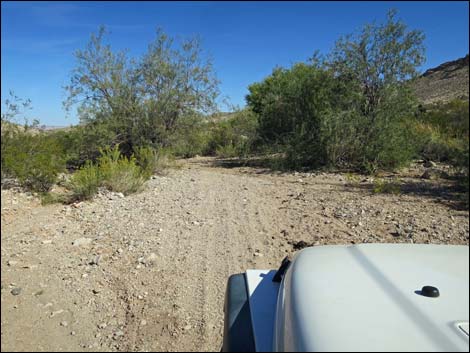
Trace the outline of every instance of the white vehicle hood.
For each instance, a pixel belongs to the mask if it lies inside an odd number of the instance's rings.
[[[298,253],[286,274],[280,289],[274,335],[273,350],[296,351],[469,351],[468,331],[469,311],[469,248],[465,246],[378,244],[365,244],[356,246],[328,246],[309,248]],[[441,295],[437,298],[425,297],[419,291],[426,285],[437,287]]]
[[[304,249],[296,255],[281,284],[270,283],[274,272],[267,270],[249,270],[247,274],[256,345],[258,351],[469,351],[468,327],[469,315],[469,246],[390,244],[365,244],[353,246],[322,246]],[[423,296],[420,291],[424,285],[438,288],[440,295],[436,298]]]

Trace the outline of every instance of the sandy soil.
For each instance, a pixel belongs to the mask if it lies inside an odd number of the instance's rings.
[[[373,179],[361,176],[351,178],[339,173],[275,173],[259,168],[241,167],[235,164],[221,163],[209,158],[195,158],[184,162],[181,169],[172,170],[165,176],[156,176],[148,181],[144,191],[128,196],[104,192],[93,200],[73,205],[42,205],[34,196],[16,190],[3,190],[1,205],[1,351],[152,351],[181,351],[220,350],[222,341],[224,292],[228,276],[252,268],[277,268],[284,257],[307,245],[346,244],[369,242],[397,242],[469,244],[469,213],[453,200],[452,188],[444,182],[417,178],[423,170],[412,170],[400,177],[402,192],[397,195],[372,193]]]

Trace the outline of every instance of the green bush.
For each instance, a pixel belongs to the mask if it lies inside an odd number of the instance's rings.
[[[47,205],[57,203],[63,203],[65,204],[70,203],[71,200],[73,200],[73,195],[67,194],[48,192],[43,192],[39,194],[41,200],[41,204],[43,205]],[[78,197],[75,199],[79,199]]]
[[[143,170],[137,163],[137,159],[133,156],[127,158],[120,153],[118,145],[113,148],[108,147],[101,150],[101,156],[97,159],[97,163],[93,164],[91,161],[87,161],[80,169],[73,174],[67,188],[72,189],[72,199],[77,200],[89,199],[96,194],[100,186],[104,187],[111,191],[120,192],[126,195],[139,191],[143,185],[146,179],[150,178],[150,171],[158,164],[152,164],[152,155],[155,156],[152,150],[144,148],[140,149],[140,153],[141,163],[146,163]]]
[[[102,176],[98,165],[94,165],[89,161],[87,161],[84,166],[83,166],[73,174],[69,183],[68,188],[72,190],[72,200],[84,200],[89,199],[94,196],[97,192],[99,187],[102,183]]]
[[[205,153],[207,155],[216,155],[220,157],[243,157],[254,151],[257,135],[257,127],[258,123],[257,116],[251,110],[245,109],[233,113],[225,119],[213,123],[210,129],[210,137],[207,143]]]
[[[157,153],[153,148],[149,147],[139,147],[135,149],[134,156],[135,156],[137,165],[141,168],[143,176],[147,179],[151,176],[157,171],[158,165],[158,161],[159,157]]]
[[[396,12],[390,11],[386,23],[365,25],[360,32],[340,39],[326,59],[313,56],[309,63],[298,63],[287,69],[277,67],[264,81],[250,85],[247,104],[257,115],[259,120],[258,133],[262,144],[278,148],[276,152],[285,153],[285,165],[291,168],[313,168],[328,166],[355,168],[370,173],[382,169],[396,169],[409,162],[416,154],[416,143],[408,122],[412,118],[417,104],[410,86],[410,79],[417,74],[416,69],[424,58],[423,35],[420,31],[408,31],[406,25],[395,19]]]
[[[414,128],[419,138],[420,149],[419,151],[421,156],[426,159],[450,163],[459,169],[468,170],[469,118],[469,103],[464,101],[455,100],[444,104],[437,104],[422,110],[418,113],[416,122]]]
[[[98,159],[99,174],[102,181],[102,185],[112,191],[120,192],[126,195],[138,191],[142,186],[146,179],[141,168],[137,165],[135,156],[128,158],[120,154],[118,146],[115,146],[113,149],[107,148],[101,150],[102,155]]]
[[[226,158],[239,157],[239,152],[235,146],[231,144],[226,145],[217,147],[216,152],[215,152],[218,157]]]
[[[416,154],[416,140],[409,122],[413,117],[413,101],[406,87],[402,87],[396,92],[390,92],[390,96],[381,103],[372,116],[368,116],[362,111],[361,96],[353,82],[336,77],[329,71],[318,66],[306,64],[297,64],[289,69],[277,69],[261,83],[250,86],[250,94],[247,98],[250,107],[257,113],[259,120],[258,133],[263,144],[276,148],[275,152],[284,152],[286,157],[284,163],[289,168],[315,168],[323,166],[330,166],[354,168],[370,173],[383,169],[396,169],[408,163]]]
[[[169,139],[170,142],[168,147],[171,148],[173,155],[185,158],[190,158],[198,155],[202,155],[206,154],[208,142],[210,138],[210,124],[199,116],[192,115],[184,118]]]
[[[42,192],[48,191],[55,182],[59,173],[65,171],[65,161],[62,147],[57,142],[46,135],[41,133],[34,134],[27,131],[18,130],[8,133],[2,131],[2,178],[6,176],[10,177],[17,178],[22,185],[35,191]]]
[[[385,180],[378,178],[374,180],[373,194],[374,193],[400,194],[401,192],[401,188],[398,182],[385,181]]]
[[[100,149],[113,144],[116,139],[116,133],[111,130],[108,125],[100,123],[88,123],[90,124],[76,126],[63,130],[53,131],[49,133],[51,138],[56,140],[63,148],[65,156],[67,168],[73,170],[77,169],[85,164],[86,161],[96,161],[100,154]]]

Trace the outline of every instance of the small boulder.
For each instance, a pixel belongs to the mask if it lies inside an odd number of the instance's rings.
[[[18,287],[15,287],[17,288],[13,288],[11,291],[11,294],[15,296],[19,295],[21,293],[22,289]]]

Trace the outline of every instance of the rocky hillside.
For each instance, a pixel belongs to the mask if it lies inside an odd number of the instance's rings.
[[[469,96],[469,56],[468,53],[465,57],[444,63],[434,68],[428,69],[422,76],[418,78],[415,84],[415,88],[419,99],[425,104],[430,104],[438,102],[446,102],[455,99],[463,99],[468,100]]]

